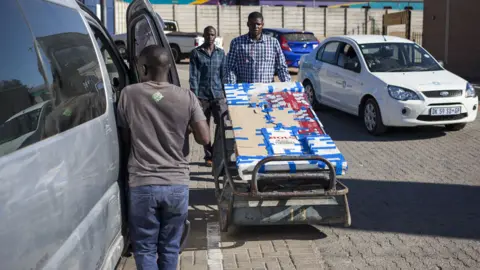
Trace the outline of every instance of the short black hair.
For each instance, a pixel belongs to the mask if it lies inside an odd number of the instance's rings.
[[[248,17],[249,22],[251,20],[261,19],[263,21],[264,19],[262,13],[256,11],[251,13],[250,13]]]
[[[140,53],[139,57],[139,61],[141,62],[149,68],[157,72],[160,70],[168,70],[170,63],[170,51],[165,48],[155,44],[156,45],[150,45],[144,48]]]
[[[215,28],[212,26],[208,26],[204,28],[204,32],[202,33],[207,33],[208,31],[213,30],[215,31],[215,34],[217,32]]]

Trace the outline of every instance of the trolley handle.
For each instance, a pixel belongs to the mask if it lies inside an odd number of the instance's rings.
[[[253,194],[262,194],[258,190],[257,182],[259,178],[259,171],[262,166],[269,162],[278,161],[288,162],[289,161],[314,161],[312,160],[320,161],[326,164],[328,168],[329,172],[329,186],[328,191],[334,188],[336,184],[336,174],[335,169],[331,162],[324,158],[320,156],[316,155],[310,155],[308,156],[273,156],[267,157],[258,162],[254,168],[252,172],[252,177],[251,190]],[[305,192],[305,195],[312,194],[312,192]],[[290,174],[292,178],[296,178],[294,174]],[[296,195],[301,195],[302,192],[297,192]],[[298,178],[302,178],[301,174]],[[309,176],[311,177],[311,173]]]

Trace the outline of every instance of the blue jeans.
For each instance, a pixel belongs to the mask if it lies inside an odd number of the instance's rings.
[[[130,187],[129,202],[129,219],[133,250],[136,264],[138,270],[176,270],[177,266],[180,249],[180,244],[185,222],[187,218],[189,199],[189,188],[185,185],[165,186],[155,185]]]

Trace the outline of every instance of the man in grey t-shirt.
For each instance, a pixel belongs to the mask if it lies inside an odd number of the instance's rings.
[[[196,96],[189,90],[168,83],[168,72],[171,66],[169,59],[169,51],[156,45],[151,45],[142,50],[139,57],[139,70],[143,83],[131,85],[122,90],[118,105],[118,121],[125,141],[131,144],[128,162],[129,182],[129,220],[135,260],[138,269],[151,269],[176,270],[181,239],[188,212],[188,197],[189,165],[187,160],[188,150],[188,134],[191,129],[196,141],[203,145],[210,144],[210,135],[205,116]]]

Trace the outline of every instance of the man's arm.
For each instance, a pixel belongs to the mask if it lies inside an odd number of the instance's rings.
[[[193,49],[190,55],[189,74],[189,78],[190,90],[194,92],[196,96],[197,94],[198,96],[199,75],[197,62],[198,62],[196,51],[197,50]]]
[[[189,128],[189,132],[190,130],[193,132],[194,138],[196,142],[202,145],[206,145],[210,144],[210,129],[207,123],[205,115],[199,102],[197,98],[193,95],[191,95],[191,114]]]
[[[223,57],[222,56],[222,61],[220,65],[220,76],[222,84],[222,88],[225,88],[223,87],[226,82],[226,76],[225,72],[226,66],[226,62],[227,58],[224,51],[222,51]]]
[[[191,123],[191,127],[193,132],[194,138],[197,143],[203,145],[209,145],[210,143],[210,131],[207,123],[205,119],[200,121]]]
[[[291,81],[291,77],[289,73],[287,64],[279,43],[278,40],[274,39],[274,43],[275,57],[275,69],[277,72],[279,79],[283,82],[287,82]]]
[[[230,48],[228,53],[226,57],[225,72],[225,84],[235,84],[237,81],[236,71],[237,71],[236,65],[238,64],[237,59],[238,61],[238,51],[236,47],[236,43],[234,38],[230,44]]]

